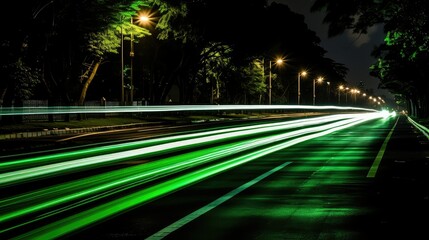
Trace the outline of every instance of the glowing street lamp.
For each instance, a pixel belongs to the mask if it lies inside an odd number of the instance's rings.
[[[329,104],[330,102],[330,91],[331,93],[330,86],[330,82],[329,81],[325,83],[327,83],[327,100]]]
[[[132,106],[133,104],[133,94],[134,90],[133,79],[133,71],[134,53],[134,37],[133,32],[131,29],[130,36],[130,102]],[[130,18],[131,23],[131,27],[134,23],[133,22],[133,17]]]
[[[130,34],[130,89],[130,101],[132,106],[133,104],[134,89],[133,80],[133,65],[135,53],[134,52],[134,38],[133,31],[131,31]],[[137,23],[142,24],[146,23],[150,21],[150,17],[147,15],[140,15],[138,18],[138,19]],[[131,17],[131,25],[135,24],[134,23],[134,19],[135,18]]]
[[[344,88],[343,84],[342,86],[341,84],[338,88],[338,105],[340,105],[341,95],[340,97],[341,92]]]
[[[315,105],[316,96],[315,85],[316,87],[316,82],[320,83],[323,82],[324,78],[322,77],[318,77],[318,78],[313,80],[313,105]]]
[[[300,80],[301,76],[305,77],[307,74],[307,72],[305,71],[301,71],[303,72],[299,72],[298,75],[298,99],[297,104],[300,105],[300,99],[301,95],[300,86]]]
[[[272,67],[272,63],[278,64],[279,65],[283,63],[283,59],[280,59],[280,58],[275,61],[274,62],[270,60],[269,63],[269,84],[268,89],[269,105],[271,105],[272,99],[271,101],[272,97],[272,70],[271,72]]]
[[[348,97],[347,94],[348,96],[347,92],[349,89],[349,87],[346,87],[345,90],[345,102],[347,106],[348,102],[348,98],[347,100]]]
[[[141,15],[140,17],[139,15],[139,21],[143,23],[149,22],[150,20],[149,16],[145,15]]]
[[[360,94],[360,91],[357,89],[352,89],[351,91],[353,95],[355,104],[357,103],[357,94]]]

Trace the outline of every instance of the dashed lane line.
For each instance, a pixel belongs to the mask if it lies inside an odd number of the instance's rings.
[[[257,183],[272,174],[280,170],[290,164],[292,162],[286,162],[281,165],[265,173],[246,183],[226,194],[217,199],[203,207],[193,212],[179,220],[164,228],[147,238],[145,240],[156,240],[161,239],[165,237],[174,231],[182,227],[186,224],[192,221],[230,199],[239,193]]]

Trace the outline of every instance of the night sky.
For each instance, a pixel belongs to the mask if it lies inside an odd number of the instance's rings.
[[[378,89],[379,79],[369,76],[369,66],[377,61],[375,58],[371,57],[371,52],[375,46],[383,42],[384,36],[382,25],[373,27],[369,29],[368,34],[359,36],[348,31],[341,35],[332,38],[328,38],[328,25],[323,23],[324,13],[320,12],[311,13],[310,10],[314,0],[274,0],[273,2],[281,3],[289,6],[291,10],[305,16],[305,20],[310,30],[315,31],[321,40],[321,45],[327,52],[325,56],[345,65],[349,70],[346,80],[349,84],[357,86],[361,80],[365,84],[365,89],[373,89],[376,94],[383,95],[390,98],[391,94],[387,90]]]

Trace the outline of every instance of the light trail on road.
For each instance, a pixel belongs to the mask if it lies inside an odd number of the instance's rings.
[[[162,106],[66,106],[44,107],[6,107],[0,108],[0,116],[17,115],[29,115],[52,114],[90,113],[134,113],[138,112],[142,113],[161,112],[172,112],[195,111],[215,111],[246,110],[311,110],[315,111],[326,110],[357,111],[374,112],[378,112],[378,110],[365,108],[352,107],[330,106],[299,105],[164,105]]]
[[[93,151],[94,156],[85,157],[88,152],[77,151],[72,157],[61,159],[61,155],[44,156],[51,159],[44,162],[43,158],[25,159],[21,165],[17,160],[13,165],[23,169],[0,174],[0,183],[4,186],[12,187],[31,181],[40,180],[41,177],[51,177],[69,173],[75,169],[90,166],[95,168],[102,167],[107,163],[151,156],[159,156],[158,160],[110,171],[92,176],[0,199],[0,222],[9,223],[7,227],[1,229],[0,233],[6,233],[45,219],[56,217],[61,219],[16,237],[16,239],[38,238],[43,239],[54,239],[60,236],[74,231],[126,210],[190,185],[202,180],[266,155],[299,143],[372,120],[386,117],[386,113],[373,113],[336,115],[328,117],[322,117],[271,124],[266,124],[196,133],[168,138],[153,139],[148,142],[133,143],[138,149],[120,151],[126,144],[114,147],[116,152],[101,154],[103,148]],[[62,162],[34,167],[23,168],[33,161],[50,163],[53,159],[62,160]],[[173,151],[185,149],[189,152],[172,155]],[[84,209],[88,203],[100,203],[90,209]],[[10,169],[11,165],[3,165],[4,169]],[[192,149],[199,146],[205,146],[205,148]],[[175,173],[175,178],[167,178]],[[186,174],[177,174],[184,170]],[[168,157],[161,158],[168,152]],[[165,178],[162,182],[154,181]],[[70,214],[73,209],[77,212]]]
[[[65,153],[56,154],[0,163],[0,172],[6,170],[9,172],[0,174],[0,186],[10,184],[20,180],[28,180],[45,175],[78,168],[82,170],[88,169],[95,165],[106,164],[110,163],[129,160],[136,157],[151,157],[157,154],[164,154],[197,146],[199,147],[208,144],[246,137],[250,137],[253,135],[314,125],[325,124],[329,122],[347,119],[356,118],[356,114],[340,114],[342,115],[327,116],[308,119],[288,121],[284,122],[232,128],[189,134],[184,134],[179,136],[165,137],[157,139],[139,141],[135,142],[88,149]],[[34,164],[43,164],[43,166],[29,168]],[[62,162],[48,165],[48,163],[53,161],[60,161]],[[17,168],[23,169],[14,171],[12,170]],[[89,153],[93,157],[86,157]]]

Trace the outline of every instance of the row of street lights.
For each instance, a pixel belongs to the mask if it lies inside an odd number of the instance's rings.
[[[366,93],[361,93],[361,91],[359,89],[355,88],[351,88],[341,85],[338,88],[338,105],[342,104],[341,103],[341,92],[344,91],[345,93],[345,104],[349,103],[348,102],[348,93],[349,91],[352,95],[353,94],[355,105],[357,101],[357,96],[360,95],[366,99],[367,95]],[[369,103],[380,105],[384,104],[385,102],[381,97],[377,97],[369,96],[368,99],[371,102]]]
[[[341,91],[345,91],[345,101],[347,105],[347,94],[349,90],[354,97],[354,101],[356,105],[357,99],[357,95],[361,94],[360,90],[355,88],[351,89],[351,88],[340,85],[338,88],[338,106],[341,102]],[[271,98],[272,100],[272,74],[271,70],[272,66],[272,63],[281,64],[285,61],[282,59],[278,59],[274,61],[270,60],[269,65],[269,83],[268,92],[269,102],[270,106],[272,103]],[[300,71],[298,74],[297,94],[298,99],[297,100],[298,105],[302,104],[301,103],[301,88],[300,84],[301,80],[301,77],[305,77],[308,73],[305,71]],[[313,105],[316,105],[316,84],[324,81],[324,77],[318,77],[313,80]],[[374,97],[370,96],[369,99],[371,102],[380,105],[386,102],[380,97]],[[328,86],[328,89],[330,89],[330,82],[326,82]],[[366,93],[362,93],[362,97],[367,97]],[[330,92],[328,92],[329,97]]]
[[[133,70],[134,48],[134,40],[133,29],[130,32],[130,94],[130,102],[133,103],[133,93],[134,89],[133,82]],[[124,78],[124,37],[122,25],[121,26],[121,79],[122,83],[121,94],[121,101],[123,105],[125,103],[124,94],[124,89],[125,85]],[[270,60],[269,63],[269,82],[268,91],[269,105],[273,104],[272,103],[272,63],[280,65],[285,61],[280,58],[274,61]],[[297,96],[298,94],[297,104],[300,105],[301,103],[301,85],[300,87],[301,78],[307,75],[307,71],[301,71],[298,73]],[[316,83],[321,83],[324,81],[324,77],[319,77],[313,80],[313,105],[317,104],[316,103]],[[138,16],[138,24],[144,24],[151,21],[149,15],[144,14]],[[347,92],[350,88],[340,85],[338,89],[338,104],[340,104],[341,98],[341,91],[344,90],[346,91],[346,104],[347,102]],[[356,89],[352,89],[351,92],[355,94],[355,103],[356,101],[356,94],[360,93],[360,91]],[[134,17],[130,16],[130,21],[131,27],[134,23]],[[327,82],[329,89],[330,82]],[[384,102],[380,97],[378,98]],[[366,94],[363,95],[366,96]],[[372,99],[372,97],[369,98]]]
[[[269,105],[273,104],[272,103],[271,98],[272,100],[272,73],[271,69],[272,67],[272,63],[278,64],[282,64],[283,63],[283,59],[278,59],[275,61],[269,61],[269,82],[268,91]],[[298,73],[298,80],[297,93],[298,95],[297,104],[300,105],[301,97],[301,86],[300,88],[301,77],[305,77],[307,74],[307,72],[306,71],[302,71]],[[313,80],[313,105],[315,105],[316,99],[316,82],[318,83],[322,83],[324,79],[323,77],[319,77]]]

